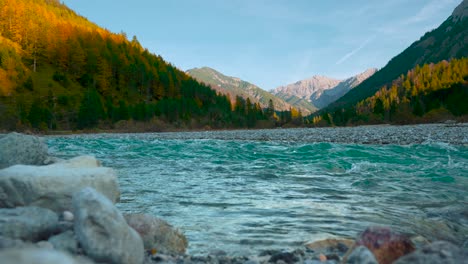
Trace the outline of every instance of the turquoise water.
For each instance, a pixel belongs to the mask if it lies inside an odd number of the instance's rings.
[[[59,157],[66,158],[87,154],[95,155],[104,165],[117,169],[122,196],[118,207],[125,212],[149,213],[162,218],[181,229],[189,238],[189,254],[204,254],[219,248],[231,254],[253,254],[265,249],[291,249],[316,238],[334,236],[353,237],[369,225],[384,225],[412,235],[421,235],[429,240],[446,239],[467,247],[468,235],[468,147],[439,143],[408,145],[370,145],[273,141],[242,140],[242,134],[236,140],[202,139],[190,139],[190,133],[173,133],[169,139],[158,134],[110,134],[55,137],[47,137],[50,152]]]

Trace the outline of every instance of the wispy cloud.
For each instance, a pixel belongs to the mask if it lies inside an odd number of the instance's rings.
[[[447,5],[452,4],[456,1],[454,0],[433,0],[424,6],[415,16],[411,17],[402,23],[405,24],[411,24],[425,21],[431,19],[436,13],[440,11],[440,9]]]
[[[362,49],[368,45],[375,37],[375,35],[374,35],[365,40],[360,46],[349,52],[341,58],[334,64],[339,65],[341,64],[360,51]]]
[[[452,6],[458,2],[457,0],[432,0],[422,7],[415,15],[399,20],[393,21],[386,25],[380,27],[376,30],[380,33],[391,35],[403,36],[405,32],[409,32],[409,35],[413,35],[413,30],[417,30],[420,31],[421,29],[419,25],[422,23],[427,23],[427,21],[431,21],[440,11],[447,8],[447,6]],[[425,26],[424,30],[426,31],[434,28],[438,24],[432,24],[429,26]]]

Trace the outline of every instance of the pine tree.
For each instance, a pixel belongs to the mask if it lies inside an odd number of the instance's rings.
[[[78,116],[78,128],[82,129],[87,128],[95,127],[100,119],[104,117],[104,111],[101,100],[100,96],[96,90],[90,88],[84,95],[80,105]]]

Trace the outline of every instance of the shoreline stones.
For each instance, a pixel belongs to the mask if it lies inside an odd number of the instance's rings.
[[[20,206],[37,206],[50,209],[57,212],[65,211],[71,209],[71,197],[73,193],[89,186],[94,188],[105,195],[114,203],[119,200],[120,193],[116,175],[114,170],[110,168],[99,167],[99,163],[94,157],[86,156],[82,156],[70,160],[45,166],[15,165],[0,171],[0,207],[5,207],[10,208]]]
[[[356,247],[363,246],[370,250],[379,264],[390,264],[397,259],[414,251],[415,247],[414,246],[409,238],[401,234],[394,232],[390,228],[386,227],[369,227],[357,238],[355,243]]]
[[[88,187],[73,195],[73,209],[75,217],[74,227],[77,239],[81,245],[85,253],[93,259],[100,262],[131,264],[143,263],[144,257],[144,252],[143,241],[137,232],[128,226],[123,216],[109,199],[92,188]]]
[[[27,264],[31,263],[40,264],[50,264],[54,263],[67,264],[92,264],[93,262],[83,257],[74,257],[64,252],[56,251],[58,250],[46,249],[31,248],[23,249],[18,249],[9,249],[0,251],[0,259],[2,264]]]
[[[48,209],[36,207],[20,207],[16,208],[0,208],[0,236],[3,236],[14,239],[19,239],[25,241],[37,242],[46,237],[50,234],[56,231],[56,228],[58,224],[58,218],[57,214]]]
[[[0,138],[0,169],[2,169],[16,164],[37,165],[44,165],[52,163],[54,160],[49,156],[47,146],[40,137],[26,135],[13,132],[1,137]]]
[[[459,248],[451,243],[443,241],[437,241],[425,246],[408,255],[402,257],[397,260],[394,264],[433,264],[442,263],[449,264],[464,263],[468,262],[468,250]]]
[[[147,214],[126,214],[124,217],[130,227],[137,231],[143,240],[145,250],[149,251],[154,250],[163,254],[184,254],[188,245],[188,242],[186,237],[178,231],[173,228],[170,224],[163,220]]]

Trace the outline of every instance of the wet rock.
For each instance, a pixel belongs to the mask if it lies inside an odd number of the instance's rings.
[[[98,167],[99,163],[95,158],[87,156],[82,156],[60,163],[42,166],[16,165],[0,171],[0,207],[5,207],[10,208],[20,206],[26,206],[31,205],[50,209],[57,212],[65,211],[71,209],[71,198],[73,194],[85,187],[93,187],[114,202],[118,201],[120,194],[116,174],[111,168]]]
[[[49,249],[54,249],[54,247],[50,242],[46,241],[39,241],[39,242],[35,244],[38,248]]]
[[[23,241],[19,239],[15,239],[3,236],[0,236],[0,251],[1,249],[12,248],[23,248],[31,245],[33,244],[26,243]]]
[[[442,241],[436,241],[419,249],[412,253],[408,255],[402,257],[397,260],[395,264],[435,264],[442,263],[449,264],[468,263],[468,249],[462,249],[448,242]]]
[[[357,246],[347,258],[346,264],[379,264],[376,259],[374,255],[369,250],[369,249],[363,246]]]
[[[49,156],[47,146],[40,137],[33,136],[16,133],[10,133],[0,138],[0,170],[7,167],[18,164],[33,165],[42,165],[49,164],[53,161]]]
[[[50,249],[29,248],[27,249],[9,249],[0,251],[0,259],[2,264],[32,264],[30,263],[39,264],[50,264],[54,263],[67,264],[92,264],[93,262],[84,258],[77,258],[65,253]]]
[[[57,227],[56,233],[61,233],[65,232],[69,230],[73,230],[74,226],[74,224],[73,222],[65,221],[59,221]]]
[[[73,212],[75,216],[74,226],[77,239],[87,256],[98,262],[104,262],[128,264],[132,263],[135,264],[142,263],[144,259],[144,251],[143,242],[140,236],[135,230],[128,226],[123,216],[109,199],[92,188],[88,187],[73,195]]]
[[[414,246],[408,237],[393,231],[389,228],[383,227],[370,227],[365,230],[356,241],[356,246],[365,246],[372,252],[379,264],[390,264],[394,261],[402,256],[410,253],[414,251]]]
[[[269,262],[273,263],[277,263],[281,261],[288,264],[293,263],[294,263],[300,260],[299,258],[292,253],[288,252],[282,252],[272,255],[271,257],[269,261]]]
[[[56,249],[62,251],[68,252],[74,254],[78,252],[78,242],[73,232],[73,231],[70,230],[52,237],[48,240],[53,246]]]
[[[144,214],[128,214],[124,216],[129,226],[130,226],[138,232],[143,240],[144,246],[146,250],[156,249],[159,252],[163,254],[184,254],[188,245],[187,238],[165,221],[150,215]]]
[[[354,241],[349,239],[342,239],[328,238],[330,239],[325,239],[312,242],[306,244],[305,246],[309,249],[313,250],[315,252],[324,253],[333,252],[337,252],[343,254],[347,252],[350,247],[354,244]]]
[[[45,238],[46,240],[57,228],[58,222],[58,218],[57,214],[48,209],[36,207],[20,207],[16,208],[0,208],[0,235],[14,239],[20,239],[26,241],[30,241],[34,242],[39,241]]]

